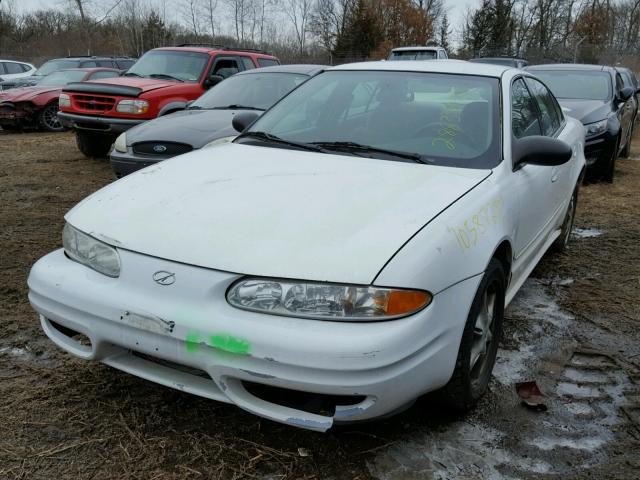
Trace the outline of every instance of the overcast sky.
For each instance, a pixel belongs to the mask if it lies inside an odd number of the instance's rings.
[[[457,43],[458,38],[464,18],[465,14],[469,7],[475,6],[479,4],[481,0],[444,0],[446,8],[452,28],[452,40]],[[65,8],[71,3],[67,0],[1,0],[3,3],[8,1],[13,2],[19,11],[31,11],[39,9],[56,8]],[[170,6],[183,2],[180,0],[166,0],[168,16],[172,11],[175,16],[173,20],[182,21],[180,10],[179,8],[170,8]],[[112,0],[95,0],[96,4],[101,4],[108,5],[112,4]],[[143,3],[160,4],[162,0],[142,0]],[[219,8],[222,14],[224,10],[223,1],[219,1]]]

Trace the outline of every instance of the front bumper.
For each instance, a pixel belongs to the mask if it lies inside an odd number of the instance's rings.
[[[606,165],[610,161],[614,154],[617,155],[616,148],[618,138],[607,131],[602,134],[585,140],[585,145],[584,152],[587,168],[599,168],[599,166]]]
[[[65,350],[83,359],[95,360],[146,379],[193,394],[233,404],[260,416],[294,426],[325,432],[335,423],[361,421],[387,415],[401,408],[422,394],[445,385],[452,374],[468,309],[481,276],[463,281],[437,295],[429,307],[415,315],[394,321],[363,323],[329,322],[281,317],[244,311],[232,307],[225,301],[225,292],[239,275],[180,264],[121,250],[122,272],[119,278],[106,277],[67,258],[61,249],[41,258],[32,268],[28,281],[30,303],[40,315],[42,327],[51,340]],[[249,392],[255,384],[317,395],[341,396],[334,412],[321,415]],[[175,283],[169,286],[158,285],[151,278],[159,269],[174,273]],[[79,343],[67,329],[84,334],[91,345]]]
[[[58,116],[62,124],[68,128],[78,130],[83,130],[95,132],[113,133],[121,133],[149,119],[128,119],[82,115],[59,111]]]
[[[27,123],[30,118],[30,114],[26,110],[19,108],[12,104],[0,104],[0,127],[5,126],[12,126],[16,127]]]
[[[136,155],[131,151],[131,147],[127,147],[127,153],[118,152],[113,148],[110,154],[110,161],[112,169],[117,178],[121,178],[129,174],[172,157],[160,156],[160,155],[152,157],[148,156],[143,157]]]

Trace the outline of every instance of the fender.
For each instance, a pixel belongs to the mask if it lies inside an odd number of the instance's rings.
[[[183,110],[185,109],[188,103],[187,101],[174,101],[166,104],[162,106],[157,116],[160,117],[176,111]]]

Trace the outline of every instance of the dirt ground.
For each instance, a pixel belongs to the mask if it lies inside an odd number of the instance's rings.
[[[60,246],[64,212],[85,196],[113,180],[108,162],[81,157],[70,134],[0,134],[0,419],[0,478],[41,479],[180,479],[184,478],[343,479],[481,479],[546,478],[636,479],[640,470],[640,219],[640,160],[619,160],[614,184],[592,184],[581,189],[575,234],[570,250],[565,255],[546,255],[507,312],[505,337],[488,395],[472,413],[460,418],[449,414],[429,397],[395,418],[371,424],[340,428],[321,435],[259,419],[238,409],[162,387],[101,365],[75,359],[48,342],[27,299],[26,279],[31,265],[41,256]],[[515,392],[515,382],[535,379],[547,397],[548,412],[537,412],[523,408]]]

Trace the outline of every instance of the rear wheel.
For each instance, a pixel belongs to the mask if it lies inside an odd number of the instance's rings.
[[[569,203],[565,217],[563,222],[560,236],[555,241],[552,245],[552,250],[559,253],[563,253],[566,249],[569,242],[575,218],[575,214],[577,206],[578,194],[578,186],[576,186]]]
[[[48,104],[39,114],[38,117],[38,123],[41,128],[46,131],[55,132],[60,132],[64,130],[64,128],[57,115],[58,111],[58,106],[57,102]]]
[[[86,157],[103,158],[107,156],[114,140],[110,135],[99,134],[91,132],[77,131],[76,134],[76,143],[79,149]]]
[[[459,411],[466,411],[473,407],[486,391],[496,359],[498,345],[501,339],[506,285],[506,276],[501,262],[494,258],[489,263],[472,303],[464,329],[453,375],[442,391],[446,404]]]

